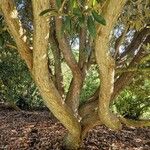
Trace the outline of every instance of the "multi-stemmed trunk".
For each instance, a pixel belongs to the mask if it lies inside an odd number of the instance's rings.
[[[20,21],[17,16],[17,11],[12,1],[10,0],[2,0],[0,3],[4,17],[10,32],[15,40],[18,50],[21,56],[25,61],[28,67],[32,77],[35,82],[46,105],[55,116],[66,128],[69,131],[64,140],[66,149],[77,149],[81,145],[82,141],[89,129],[96,125],[104,124],[109,127],[113,129],[120,129],[121,125],[121,122],[128,123],[123,119],[119,119],[111,113],[109,109],[110,101],[114,95],[114,86],[117,82],[114,83],[115,65],[115,61],[111,56],[109,52],[109,40],[111,32],[123,7],[127,0],[110,0],[106,3],[102,12],[106,20],[107,24],[106,26],[97,26],[97,35],[94,41],[94,45],[96,61],[98,66],[100,77],[100,87],[96,93],[99,93],[98,100],[95,104],[95,101],[93,107],[85,107],[86,109],[79,108],[79,99],[85,77],[86,71],[86,67],[87,60],[84,53],[85,46],[86,40],[85,36],[86,36],[84,28],[81,30],[80,43],[80,51],[79,62],[77,62],[72,53],[71,48],[68,43],[68,39],[64,35],[60,35],[62,23],[61,17],[55,17],[56,33],[56,37],[57,40],[55,45],[58,41],[57,50],[52,53],[60,53],[53,56],[57,59],[61,58],[61,52],[67,64],[72,72],[73,77],[72,81],[70,85],[69,91],[66,97],[66,103],[64,103],[63,94],[63,89],[62,84],[59,84],[52,79],[48,64],[48,54],[49,32],[51,31],[49,28],[49,21],[50,17],[46,16],[41,16],[40,13],[45,10],[50,9],[50,6],[55,7],[55,0],[32,0],[33,16],[33,46],[31,50],[30,46],[25,42],[26,37]],[[58,64],[54,66],[57,73],[61,68],[60,59]],[[135,122],[130,122],[131,125],[135,124]],[[78,117],[80,114],[83,118]],[[62,82],[62,77],[59,81]],[[60,77],[57,75],[56,79]],[[55,39],[49,39],[52,40],[50,43]],[[94,109],[98,107],[98,110]]]

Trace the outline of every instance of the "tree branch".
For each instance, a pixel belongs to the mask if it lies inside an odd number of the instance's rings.
[[[87,56],[86,48],[86,44],[87,32],[86,34],[87,30],[84,28],[86,27],[80,29],[79,42],[79,60],[78,64],[81,70],[84,71],[85,68],[84,67],[86,62]]]
[[[72,52],[71,47],[67,38],[66,38],[64,33],[62,33],[62,18],[58,17],[55,17],[56,30],[56,34],[59,45],[59,47],[64,57],[67,64],[71,70],[73,75],[73,79],[70,85],[70,87],[66,97],[66,102],[69,107],[70,105],[70,107],[74,112],[76,115],[78,108],[79,104],[79,100],[80,90],[82,83],[82,73],[74,56]],[[52,7],[56,7],[55,1],[51,1],[51,3]]]
[[[63,103],[62,99],[52,81],[49,77],[47,53],[48,44],[49,32],[49,19],[44,16],[40,16],[39,14],[43,11],[47,9],[49,9],[50,3],[49,5],[49,0],[39,0],[37,4],[37,0],[32,0],[33,9],[34,21],[34,38],[33,36],[34,41],[33,48],[34,46],[33,57],[33,75],[36,83],[42,96],[44,101],[47,106],[52,112],[68,130],[74,140],[76,146],[76,143],[78,146],[80,139],[80,126],[77,120],[74,116],[72,111],[64,104]]]
[[[129,85],[136,73],[137,72],[123,72],[120,76],[116,81],[114,85],[114,91],[111,98],[113,101],[115,98],[120,92],[121,91],[123,90],[125,86]],[[139,48],[140,48],[140,49],[133,59],[132,60],[129,65],[128,68],[134,68],[138,66],[143,58],[146,57],[147,57],[148,54],[146,54],[142,46],[142,43]],[[145,38],[144,44],[147,44],[150,40],[150,35],[146,37]]]
[[[76,77],[74,75],[70,85],[69,90],[67,94],[66,100],[67,104],[74,106],[72,105],[76,106],[73,108],[76,114],[77,117],[78,115],[78,114],[79,100],[81,91],[85,77],[86,66],[84,65],[86,65],[86,61],[87,55],[85,51],[86,47],[86,30],[82,28],[80,29],[79,42],[79,60],[78,65],[80,69],[81,71],[82,69],[82,78],[80,80]],[[74,102],[78,102],[77,104],[74,104]]]
[[[135,68],[131,67],[133,68],[128,68],[120,69],[116,70],[116,73],[120,73],[129,72],[149,72],[150,70],[150,68],[143,68],[133,67]]]
[[[25,60],[26,63],[30,71],[32,70],[32,66],[33,60],[32,52],[24,39],[25,37],[23,29],[17,15],[17,11],[14,4],[12,0],[2,0],[1,2],[1,6],[4,17],[6,22],[9,29],[9,31],[13,36],[15,40],[18,50],[18,51],[20,54],[22,59]]]
[[[59,43],[59,47],[62,52],[64,57],[67,64],[70,68],[73,74],[73,76],[77,76],[80,79],[82,75],[81,70],[80,70],[76,60],[75,59],[72,52],[68,39],[67,40],[63,32],[61,35],[62,23],[62,19],[58,17],[56,17],[56,33],[57,39]]]
[[[55,77],[55,82],[54,80],[56,87],[60,93],[62,97],[64,94],[63,78],[61,64],[61,55],[60,50],[58,46],[58,41],[57,41],[54,29],[51,29],[50,40],[50,44],[53,54],[55,63],[54,61],[54,71],[55,69],[54,73]]]
[[[129,127],[150,127],[150,120],[135,120],[127,119],[120,117],[119,120],[124,124]]]
[[[120,47],[125,38],[125,36],[127,32],[129,29],[129,27],[127,26],[120,36],[116,41],[115,46],[115,51],[114,58],[116,58],[118,54],[119,50],[119,46]]]
[[[140,31],[136,33],[135,33],[134,37],[131,43],[121,55],[119,58],[120,60],[128,54],[132,54],[131,53],[133,54],[135,50],[139,49],[138,48],[145,39],[146,36],[150,33],[150,29],[146,27],[144,28]]]
[[[100,31],[97,36],[95,44],[95,54],[97,63],[99,68],[100,73],[100,77],[101,85],[100,83],[99,102],[99,106],[98,111],[101,122],[110,128],[115,129],[119,129],[121,126],[120,122],[117,117],[113,116],[110,111],[109,108],[110,101],[111,99],[111,95],[113,91],[114,79],[114,74],[115,64],[113,59],[110,55],[108,49],[109,51],[109,37],[112,30],[115,24],[122,9],[126,2],[126,0],[114,0],[116,1],[110,0],[107,6],[103,12],[104,16],[104,18],[106,18],[107,25],[102,27],[100,27],[99,31]],[[114,7],[117,6],[119,7]]]
[[[146,54],[142,47],[141,48],[142,44],[140,44],[141,49],[138,52],[134,57],[130,63],[127,69],[126,69],[127,71],[122,73],[119,78],[115,81],[113,95],[112,93],[111,100],[112,102],[118,94],[129,84],[130,84],[131,81],[134,76],[135,76],[136,72],[134,71],[127,72],[128,70],[128,68],[136,68],[139,63],[141,63],[142,60],[144,60],[144,58],[148,57],[149,54]],[[88,101],[86,102],[88,103],[86,103],[80,107],[79,111],[82,115],[80,116],[84,116],[84,112],[85,114],[85,115],[89,113],[94,109],[95,109],[96,106],[98,106],[98,100],[99,94],[98,96],[99,91],[99,87],[95,92],[92,97],[90,97]],[[146,38],[145,39],[144,44],[145,44],[149,43],[150,39],[150,36],[148,35],[144,37]],[[134,47],[137,49],[139,49],[139,47]],[[134,43],[130,43],[133,45],[134,45]],[[135,42],[134,40],[131,42]],[[132,49],[132,45],[130,48]],[[133,51],[135,51],[134,49]]]
[[[114,91],[111,97],[111,101],[113,101],[115,98],[120,92],[124,88],[129,84],[134,76],[135,76],[136,72],[123,72],[121,76],[117,79],[114,85]],[[82,117],[83,117],[83,121],[84,123],[84,118],[86,118],[86,116],[91,117],[93,116],[93,111],[96,111],[96,109],[98,105],[98,98],[96,100],[96,95],[95,94],[95,99],[93,99],[88,103],[82,106],[79,111],[80,112]],[[144,49],[143,48],[142,46],[141,48],[131,62],[129,66],[129,68],[132,67],[136,67],[143,58],[144,60],[144,57],[148,57],[146,56],[150,54],[145,53]],[[149,124],[149,122],[148,121],[144,122],[142,121],[138,122],[130,120],[124,119],[119,119],[120,121],[128,126],[133,126],[137,127],[144,126],[148,126]],[[147,36],[144,42],[144,44],[147,44],[150,40],[150,35],[148,36]],[[96,91],[97,94],[98,90],[98,88]],[[96,118],[96,117],[97,116],[93,117]],[[138,124],[139,122],[139,126]],[[98,94],[97,96],[98,97]],[[82,123],[82,120],[81,121]],[[94,125],[94,122],[93,123]]]

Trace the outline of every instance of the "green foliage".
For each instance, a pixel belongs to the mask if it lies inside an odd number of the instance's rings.
[[[87,73],[87,74],[84,84],[80,97],[80,103],[84,103],[95,91],[98,87],[100,82],[98,76],[99,76],[95,65],[93,65]]]
[[[60,8],[62,3],[61,4],[61,0],[56,0],[57,7]]]
[[[32,107],[35,105],[39,105],[41,102],[41,98],[31,78],[27,68],[23,61],[20,58],[16,50],[8,48],[6,50],[6,48],[2,50],[2,52],[0,56],[0,86],[1,96],[6,102],[17,103],[22,96],[22,98],[26,97],[26,104],[27,102],[29,106]]]
[[[97,7],[97,4],[100,3],[100,0],[94,0],[90,2],[86,1],[82,1],[70,0],[65,2],[67,3],[61,3],[61,0],[56,0],[57,8],[58,6],[57,10],[55,9],[47,9],[41,12],[40,14],[41,16],[47,14],[51,16],[58,16],[63,18],[64,23],[62,29],[65,32],[63,33],[67,32],[71,36],[77,33],[82,26],[83,28],[83,25],[87,26],[89,33],[92,37],[95,37],[96,35],[96,23],[98,23],[102,25],[106,25],[106,21],[100,13],[99,15],[100,8]]]
[[[23,61],[20,57],[16,49],[15,50],[16,46],[13,40],[13,39],[8,32],[6,27],[5,25],[4,18],[0,16],[0,96],[3,101],[13,104],[18,104],[21,98],[24,99],[26,99],[25,102],[26,103],[31,107],[41,105],[42,107],[43,103],[35,85],[31,78],[27,67]]]
[[[150,97],[148,96],[142,97],[142,95],[137,95],[140,93],[137,93],[135,94],[133,89],[129,89],[131,88],[129,87],[121,93],[118,97],[114,104],[113,109],[115,111],[121,115],[127,118],[132,119],[138,120],[139,119],[143,119],[142,115],[143,117],[144,115],[144,119],[149,119],[150,117],[150,115],[147,114],[150,114]],[[147,116],[145,117],[144,113],[146,113]],[[144,94],[144,91],[143,92]]]
[[[92,16],[88,16],[87,24],[88,30],[91,36],[94,37],[96,36],[96,29],[94,21]]]
[[[66,30],[66,31],[70,32],[71,30],[71,18],[68,16],[65,17],[64,27]]]
[[[106,25],[106,21],[103,17],[103,16],[98,14],[94,9],[92,12],[92,14],[95,20],[96,21],[101,24],[104,25]]]

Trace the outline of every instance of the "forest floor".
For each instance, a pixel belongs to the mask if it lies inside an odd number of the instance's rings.
[[[6,109],[8,110],[0,110],[0,150],[62,150],[63,140],[64,135],[65,137],[66,131],[64,127],[63,127],[61,123],[56,120],[48,111],[16,111]],[[82,146],[81,150],[150,150],[150,128],[131,128],[123,127],[122,131],[115,132],[103,126],[98,126],[91,130],[88,134]]]

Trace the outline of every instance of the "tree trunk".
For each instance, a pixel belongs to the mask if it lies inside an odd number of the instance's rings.
[[[59,119],[62,124],[68,129],[69,133],[69,141],[67,140],[66,144],[70,145],[67,147],[78,147],[80,142],[80,130],[81,132],[80,125],[77,120],[74,116],[72,111],[68,108],[66,104],[63,104],[63,101],[58,91],[49,77],[48,67],[47,50],[48,46],[49,28],[48,18],[39,16],[40,12],[49,8],[46,7],[50,6],[49,4],[49,0],[41,0],[37,2],[36,0],[32,0],[33,7],[34,23],[34,34],[33,38],[34,42],[33,47],[33,74],[36,84],[37,85],[45,103],[55,116],[55,117]],[[72,139],[71,141],[70,143],[70,139]],[[71,142],[73,141],[74,143]]]
[[[110,128],[115,129],[120,129],[121,125],[119,120],[117,117],[113,116],[109,109],[110,99],[111,101],[111,96],[113,92],[114,84],[114,74],[115,64],[113,59],[110,54],[109,49],[109,38],[112,30],[124,5],[126,1],[127,0],[114,0],[116,1],[110,0],[107,5],[103,13],[104,13],[104,18],[106,18],[106,21],[107,25],[99,28],[99,32],[96,39],[95,46],[95,53],[96,59],[98,66],[100,74],[100,78],[101,84],[100,83],[99,102],[99,106],[98,111],[101,122]]]
[[[33,54],[32,56],[32,52],[27,44],[23,39],[22,34],[23,33],[18,31],[23,31],[21,24],[17,16],[13,17],[12,16],[12,12],[17,12],[13,3],[13,1],[9,0],[3,0],[1,3],[1,7],[4,14],[5,20],[9,28],[10,33],[12,34],[16,43],[18,50],[18,51],[21,55],[21,56],[25,61],[37,86],[46,105],[52,112],[59,121],[68,129],[69,135],[70,138],[72,142],[66,142],[70,148],[73,147],[73,149],[79,147],[81,139],[80,138],[81,129],[80,125],[78,121],[75,117],[73,113],[66,104],[63,104],[62,98],[54,85],[53,81],[49,78],[48,61],[47,50],[48,46],[49,30],[49,23],[48,20],[50,19],[44,16],[40,16],[40,13],[50,7],[49,0],[40,0],[37,2],[36,0],[32,0],[33,7],[34,25],[33,50]]]

